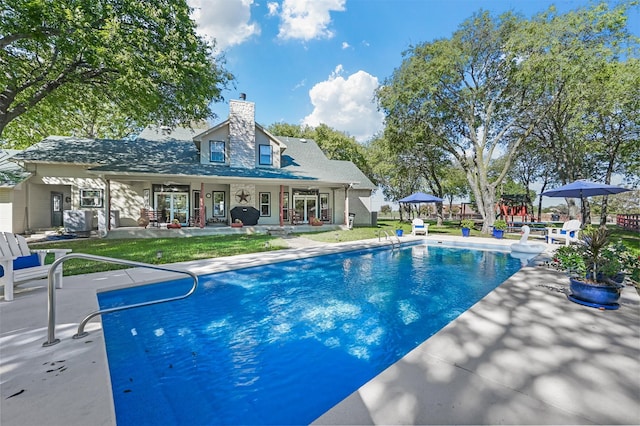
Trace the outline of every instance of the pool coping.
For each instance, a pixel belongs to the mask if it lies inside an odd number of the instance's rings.
[[[640,372],[640,299],[635,291],[624,291],[621,310],[602,312],[571,303],[558,289],[563,287],[563,275],[543,267],[525,267],[449,325],[318,419],[316,424],[447,423],[618,423],[633,423],[630,417],[607,417],[599,413],[604,405],[617,407],[629,416],[639,414],[640,380],[635,380],[630,372]],[[65,278],[65,288],[57,292],[57,335],[62,342],[47,348],[41,346],[46,339],[46,291],[41,280],[20,287],[13,302],[0,302],[0,425],[62,424],[69,425],[113,425],[115,418],[101,323],[94,320],[88,324],[89,337],[79,340],[71,339],[81,318],[97,308],[96,291],[156,281],[165,276],[163,272],[136,268]],[[544,321],[552,321],[555,313],[563,318],[563,333],[545,350],[552,352],[557,347],[567,349],[571,354],[560,353],[560,360],[576,356],[582,368],[603,368],[617,374],[616,380],[599,379],[601,403],[593,396],[582,403],[556,402],[556,391],[550,388],[548,397],[539,395],[533,381],[536,375],[512,372],[510,368],[519,369],[518,359],[525,365],[537,363],[526,351],[507,352],[505,339],[524,348],[539,343],[540,335],[533,336],[510,324],[509,317],[519,322],[533,316],[532,311],[542,308],[550,310]],[[182,263],[175,265],[202,274],[389,244],[374,240],[330,244]],[[550,368],[553,373],[549,383],[559,383],[561,390],[580,394],[594,384],[576,374]],[[594,343],[586,345],[578,343],[567,327],[576,327],[584,334],[597,332],[597,339],[605,339],[600,321],[615,327],[618,333],[608,349]],[[425,237],[403,237],[402,241],[464,241],[506,246],[514,241],[432,235]],[[608,356],[621,358],[614,369],[602,360]],[[473,392],[473,399],[492,403],[485,406],[470,403],[466,392]],[[636,334],[624,334],[625,329],[634,330]],[[496,409],[495,399],[504,402]],[[471,341],[461,340],[464,336],[472,336]],[[518,385],[523,379],[530,387]],[[592,355],[595,361],[589,362],[587,355]]]

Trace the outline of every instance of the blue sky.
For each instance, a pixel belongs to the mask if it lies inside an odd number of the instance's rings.
[[[235,86],[224,92],[225,102],[212,106],[218,117],[212,124],[216,124],[228,118],[228,99],[238,99],[240,93],[246,93],[248,100],[256,103],[256,121],[265,126],[278,122],[314,125],[322,123],[353,136],[360,142],[365,142],[383,129],[383,117],[373,101],[374,91],[401,63],[403,52],[413,45],[451,36],[463,21],[479,10],[488,10],[497,15],[510,10],[529,18],[546,10],[553,4],[561,14],[593,3],[585,0],[275,0],[188,0],[201,35],[216,38],[218,50],[226,57],[226,68],[236,77]],[[640,36],[640,10],[636,7],[630,14],[629,29]],[[374,211],[385,203],[379,190],[372,199]],[[544,197],[545,205],[560,203],[555,199]]]
[[[228,99],[238,99],[240,93],[246,93],[247,99],[256,103],[256,122],[266,126],[276,122],[315,125],[323,123],[353,136],[360,142],[365,142],[382,129],[382,117],[373,101],[374,90],[400,65],[403,51],[413,44],[451,36],[461,23],[481,8],[497,14],[510,10],[529,17],[546,10],[553,3],[561,13],[591,4],[584,0],[484,0],[304,0],[188,0],[194,11],[193,15],[202,34],[217,39],[218,51],[223,52],[226,59],[226,68],[236,76],[235,87],[224,92],[225,102],[216,104],[212,107],[218,116],[213,125],[228,117]],[[632,16],[634,33],[640,32],[640,14],[636,8]]]

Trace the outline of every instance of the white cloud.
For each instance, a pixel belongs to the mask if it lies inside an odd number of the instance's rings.
[[[268,2],[267,5],[269,11],[268,16],[276,16],[278,12],[279,6],[280,5],[276,2]]]
[[[292,91],[294,91],[305,86],[306,86],[306,79],[303,79],[293,87]]]
[[[348,42],[342,42],[342,48],[343,50],[345,49],[349,49],[347,48],[351,47]]]
[[[260,34],[260,27],[255,23],[251,21],[251,6],[254,0],[188,0],[189,6],[193,8],[192,17],[198,26],[198,33],[208,39],[215,38],[217,50],[222,50],[235,45],[240,44],[249,38],[254,35]]]
[[[378,78],[361,70],[349,76],[345,79],[342,75],[344,71],[342,65],[338,65],[326,81],[318,83],[308,92],[314,107],[313,112],[302,120],[302,124],[314,127],[323,123],[335,129],[345,132],[354,137],[360,142],[366,141],[383,128],[383,114],[378,111],[374,98],[374,93],[379,85]]]
[[[296,39],[309,40],[319,38],[331,38],[335,35],[329,28],[331,21],[330,11],[344,11],[346,0],[284,0],[281,7],[281,23],[278,37],[282,39]]]

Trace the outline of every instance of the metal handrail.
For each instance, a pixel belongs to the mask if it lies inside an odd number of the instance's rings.
[[[392,238],[387,232],[386,230],[378,230],[377,233],[378,239],[380,243],[381,239],[380,241],[381,235],[379,234],[383,231],[386,237],[385,239],[391,241],[392,248],[395,248],[395,246],[394,242]],[[396,238],[398,242],[398,248],[400,247],[401,243],[400,239],[396,235]]]
[[[192,277],[194,281],[192,288],[184,295],[133,304],[100,310],[91,313],[84,318],[79,324],[77,334],[72,337],[76,339],[84,337],[89,334],[83,329],[91,319],[98,315],[129,309],[184,299],[194,293],[198,285],[198,276],[194,273],[184,270],[168,268],[145,263],[94,255],[79,253],[70,253],[54,261],[52,264],[48,274],[48,328],[47,341],[42,344],[46,347],[57,344],[60,340],[55,338],[55,275],[55,271],[59,265],[72,258],[80,258],[139,267],[177,273],[186,274]]]
[[[386,230],[377,230],[376,234],[380,243],[381,239],[381,232],[383,232],[386,236],[385,240],[386,239],[389,239],[389,235]]]

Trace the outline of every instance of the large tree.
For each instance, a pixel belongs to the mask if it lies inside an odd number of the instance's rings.
[[[638,49],[637,40],[629,35],[626,29],[626,13],[631,4],[623,4],[611,10],[605,3],[587,9],[579,9],[564,15],[557,15],[553,9],[523,26],[525,33],[518,42],[528,45],[538,52],[556,51],[551,64],[545,55],[539,55],[539,60],[530,62],[546,71],[544,75],[548,83],[548,93],[558,92],[555,102],[534,131],[529,146],[529,156],[541,158],[547,165],[544,175],[551,183],[564,184],[582,178],[610,183],[614,172],[630,177],[638,161],[639,135],[638,105],[640,74],[637,57]],[[590,222],[589,203],[585,198],[582,203],[584,220]],[[567,199],[571,216],[576,216],[575,199]],[[607,216],[604,204],[602,220]]]
[[[596,178],[603,182],[610,184],[614,173],[625,174],[629,181],[637,182],[640,177],[637,167],[640,162],[640,61],[636,58],[630,58],[624,63],[615,62],[606,64],[599,75],[595,76],[596,81],[602,81],[597,86],[601,89],[591,93],[586,120],[586,132],[585,139],[591,142],[594,147],[594,159],[598,172]],[[602,201],[600,225],[605,225],[607,220],[608,197],[604,196]]]
[[[197,35],[186,0],[85,0],[63,1],[39,0],[3,0],[0,20],[0,138],[7,126],[19,117],[24,116],[22,128],[57,118],[51,111],[73,111],[87,103],[99,102],[131,121],[142,124],[153,122],[173,124],[211,117],[210,102],[221,99],[221,90],[233,78],[214,57],[213,47]],[[83,101],[78,101],[79,93],[83,94]],[[91,113],[85,109],[80,109],[83,114]]]
[[[625,18],[623,6],[610,12],[604,5],[582,10],[564,15],[556,15],[554,10],[528,21],[509,13],[496,18],[485,12],[478,13],[462,24],[452,37],[418,45],[406,52],[402,64],[377,92],[380,104],[386,115],[388,131],[396,133],[411,128],[436,135],[432,140],[441,142],[440,146],[452,155],[464,170],[479,211],[484,218],[483,231],[487,233],[495,218],[496,190],[505,178],[520,147],[567,89],[565,82],[574,74],[582,75],[586,70],[581,68],[588,57],[606,57],[609,45],[623,33]],[[502,167],[494,174],[489,173],[491,163],[502,156]]]
[[[562,96],[534,133],[535,148],[545,160],[553,169],[551,180],[558,184],[565,184],[578,179],[585,179],[611,184],[614,172],[632,182],[638,179],[637,165],[640,161],[640,121],[639,117],[640,69],[637,59],[628,58],[626,62],[604,62],[596,69],[592,67],[589,75],[577,76],[580,86],[589,83],[581,90],[566,91],[568,96]],[[589,199],[583,199],[580,204],[582,208],[582,220],[588,224],[591,219]],[[570,217],[578,217],[577,199],[571,198],[567,201]],[[607,217],[607,196],[602,201],[600,225],[605,225]],[[567,80],[567,85],[576,83]]]
[[[453,156],[464,170],[479,211],[484,218],[483,231],[487,233],[495,218],[495,189],[502,181],[509,169],[513,157],[521,142],[534,127],[534,122],[524,126],[521,120],[530,118],[533,109],[541,107],[535,101],[539,95],[538,85],[525,85],[518,77],[521,55],[508,50],[510,36],[519,27],[521,19],[509,13],[496,19],[486,12],[481,12],[464,22],[452,38],[421,44],[407,51],[401,66],[377,93],[380,103],[387,116],[388,131],[398,133],[400,129],[413,128],[425,134],[434,135],[430,139]],[[506,151],[503,169],[492,180],[488,173],[489,165],[500,148]],[[523,133],[521,127],[527,128]]]

